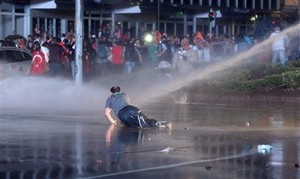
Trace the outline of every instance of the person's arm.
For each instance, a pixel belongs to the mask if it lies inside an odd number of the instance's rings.
[[[178,58],[178,52],[176,52],[172,60],[172,64],[171,64],[173,69],[176,69],[177,67],[178,60],[179,56]]]
[[[105,111],[105,116],[108,121],[112,124],[116,124],[116,120],[113,119],[110,113],[111,113],[111,108],[107,108],[106,106]]]
[[[106,141],[106,146],[110,146],[112,138],[112,137],[114,130],[115,125],[111,124],[107,130],[106,131],[105,137]]]
[[[140,63],[143,63],[143,60],[140,52],[135,46],[135,50],[137,53],[139,60]]]
[[[162,51],[157,54],[158,57],[162,56],[162,54],[163,54],[167,51],[167,47],[163,44],[161,44],[162,46]]]

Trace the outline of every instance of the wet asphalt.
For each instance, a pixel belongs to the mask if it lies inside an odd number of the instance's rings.
[[[166,102],[156,102],[141,108],[148,116],[163,120],[167,120],[173,124],[171,129],[161,128],[139,129],[132,129],[124,127],[120,124],[110,126],[99,111],[89,111],[85,113],[75,111],[69,112],[35,112],[25,109],[1,109],[0,142],[1,157],[0,162],[0,178],[6,179],[11,178],[80,178],[84,179],[101,178],[131,179],[136,178],[148,179],[159,178],[169,179],[228,178],[300,178],[300,170],[297,166],[300,160],[300,114],[298,105],[286,106],[279,104],[212,104],[206,103],[178,104]],[[257,148],[263,144],[273,148]]]

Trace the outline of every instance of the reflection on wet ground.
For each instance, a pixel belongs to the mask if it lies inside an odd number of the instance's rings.
[[[142,109],[146,114],[152,117],[173,122],[173,129],[131,129],[125,128],[120,125],[112,126],[108,125],[100,112],[78,113],[34,113],[30,111],[14,110],[2,110],[0,132],[1,136],[0,147],[1,152],[0,169],[0,178],[144,178],[241,178],[300,178],[300,169],[294,166],[300,161],[300,120],[299,105],[285,106],[278,104],[273,105],[255,104],[251,105],[229,104],[186,104],[154,103]],[[258,150],[257,145],[266,144],[272,146],[271,150]]]

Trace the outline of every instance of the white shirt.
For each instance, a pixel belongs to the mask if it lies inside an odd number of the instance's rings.
[[[272,50],[284,50],[285,48],[285,41],[287,38],[288,37],[284,34],[280,34],[280,32],[273,32],[270,36],[270,38],[274,38],[274,40],[272,44]]]
[[[41,50],[44,54],[46,62],[48,63],[49,61],[49,49],[47,47],[41,46]]]

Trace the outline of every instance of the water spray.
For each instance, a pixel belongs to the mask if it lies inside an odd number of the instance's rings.
[[[197,70],[195,70],[187,74],[182,78],[179,78],[170,83],[154,86],[155,90],[151,89],[143,91],[143,96],[147,96],[147,99],[145,99],[138,101],[142,104],[145,104],[149,102],[149,99],[154,99],[171,93],[180,89],[185,86],[191,85],[194,81],[206,79],[214,75],[215,73],[223,71],[231,67],[235,66],[239,64],[245,59],[249,58],[250,56],[254,56],[262,52],[261,49],[265,48],[266,47],[271,46],[274,40],[281,37],[286,34],[290,34],[298,32],[300,28],[300,23],[282,31],[278,36],[270,39],[268,39],[254,46],[246,52],[240,54],[232,58],[224,60],[214,64],[210,64],[209,68],[201,69],[203,71]],[[155,93],[152,91],[156,91]]]

